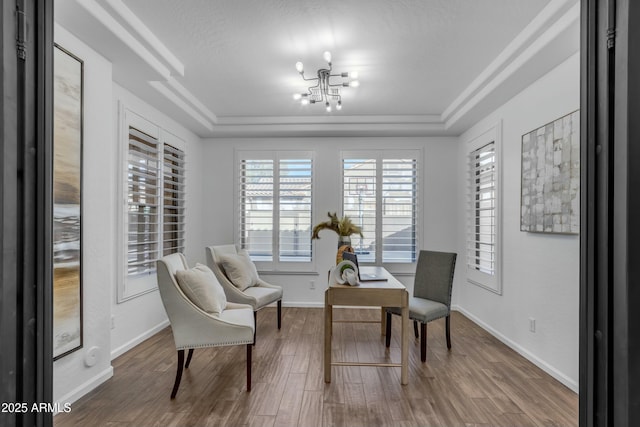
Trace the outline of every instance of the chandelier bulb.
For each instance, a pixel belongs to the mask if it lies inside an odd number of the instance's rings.
[[[309,104],[309,100],[306,98],[302,98],[301,103],[301,105],[307,105]]]
[[[296,93],[293,95],[293,99],[296,100],[300,100],[302,97],[302,95],[298,93]]]
[[[304,70],[303,63],[299,61],[296,64],[296,68],[299,73],[302,73]]]
[[[358,72],[356,71],[352,71],[348,73],[348,77],[355,79],[359,78],[358,77]]]
[[[339,100],[336,106],[336,109],[339,110],[343,109],[342,108],[341,100],[340,102]]]
[[[354,80],[349,83],[350,88],[351,87],[359,87],[360,84],[358,80]]]
[[[329,102],[326,102],[326,110],[327,112],[331,112],[332,110],[331,106]]]
[[[323,56],[325,60],[327,63],[331,63],[331,53],[329,51],[325,51]]]

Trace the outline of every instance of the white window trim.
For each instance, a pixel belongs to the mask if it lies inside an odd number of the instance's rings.
[[[466,140],[465,161],[465,210],[467,214],[465,217],[465,244],[464,249],[465,263],[467,274],[467,281],[494,293],[502,296],[502,214],[503,210],[502,171],[502,121],[499,121],[488,128],[484,128]],[[467,255],[468,235],[467,231],[471,220],[471,213],[469,205],[470,190],[469,179],[468,158],[471,153],[492,142],[495,144],[496,204],[495,219],[496,223],[495,250],[495,273],[493,276],[469,267],[466,261]]]
[[[181,139],[148,120],[128,109],[122,102],[118,102],[118,125],[117,132],[119,164],[118,171],[118,198],[120,202],[119,213],[117,217],[117,240],[119,249],[117,259],[117,276],[116,303],[122,303],[157,290],[157,280],[155,272],[144,275],[134,276],[128,276],[127,244],[128,214],[127,186],[129,128],[131,126],[157,139],[159,144],[169,144],[185,153],[185,163],[187,158],[186,143]],[[164,147],[160,147],[159,152],[162,153]],[[159,229],[159,239],[163,230]],[[185,240],[187,235],[185,223]],[[187,203],[185,198],[185,213]]]
[[[416,193],[417,198],[416,211],[416,232],[417,244],[415,249],[416,253],[416,261],[412,262],[402,263],[379,262],[373,263],[362,263],[368,265],[378,265],[383,266],[392,273],[400,275],[411,275],[415,274],[415,266],[421,249],[424,242],[423,235],[424,214],[423,203],[424,196],[423,167],[423,149],[419,148],[406,148],[404,149],[383,149],[373,150],[369,149],[347,150],[340,151],[340,171],[339,175],[340,199],[340,206],[343,210],[344,194],[344,186],[342,181],[343,171],[343,163],[345,159],[354,158],[365,158],[376,159],[377,163],[385,159],[389,159],[412,158],[416,159],[416,181],[418,185]],[[376,218],[381,218],[382,214],[382,205],[377,206]],[[383,243],[376,241],[376,252],[380,251]],[[380,177],[380,171],[377,171],[377,176]]]
[[[234,243],[239,249],[241,244],[239,240],[240,220],[240,202],[238,193],[240,172],[239,168],[241,160],[271,160],[278,162],[283,159],[311,159],[311,217],[313,222],[314,214],[316,211],[316,165],[315,152],[307,150],[258,150],[234,149],[234,156]],[[264,273],[304,274],[313,273],[315,274],[316,270],[315,242],[311,241],[311,261],[307,262],[267,261],[256,261],[254,262],[258,271]],[[274,212],[274,223],[279,222],[279,212]],[[275,254],[278,252],[278,241],[275,241]],[[274,186],[277,178],[274,175]]]

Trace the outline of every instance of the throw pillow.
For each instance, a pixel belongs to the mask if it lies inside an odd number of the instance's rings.
[[[187,297],[197,306],[207,313],[218,315],[226,308],[227,302],[224,291],[211,269],[205,265],[197,264],[196,267],[186,270],[180,270],[176,272],[176,277],[178,284]]]
[[[231,282],[239,289],[243,291],[249,287],[256,285],[258,281],[258,275],[257,270],[246,250],[242,250],[237,254],[225,254],[221,255],[220,260],[225,273]]]
[[[249,267],[250,272],[252,279],[253,285],[257,285],[259,280],[259,276],[255,265],[251,259],[249,252],[245,249],[243,249],[239,251],[239,255],[245,258],[245,260],[247,263]]]

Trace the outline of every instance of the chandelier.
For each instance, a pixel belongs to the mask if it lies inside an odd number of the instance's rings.
[[[320,103],[324,103],[327,112],[332,112],[332,102],[337,110],[341,110],[342,104],[340,88],[345,87],[359,87],[359,81],[354,79],[358,77],[356,72],[344,72],[336,74],[332,74],[331,52],[325,50],[324,59],[328,64],[328,68],[322,68],[318,70],[316,78],[306,78],[304,74],[304,68],[302,62],[296,62],[296,68],[303,80],[316,83],[313,86],[309,86],[306,93],[298,93],[294,94],[293,98],[300,101],[302,105]],[[331,83],[331,77],[349,78],[354,80],[346,81],[341,81],[338,83]]]

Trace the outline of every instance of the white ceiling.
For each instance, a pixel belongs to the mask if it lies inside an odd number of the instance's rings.
[[[409,135],[456,134],[578,49],[578,0],[416,0],[316,1],[304,0],[56,0],[56,21],[114,63],[114,80],[202,136],[242,136],[308,134],[405,134]],[[326,49],[332,52],[334,71],[358,71],[361,87],[343,89],[343,110],[326,113],[322,105],[302,106],[292,98],[292,93],[305,91],[305,85],[295,69],[295,61],[302,61],[308,74],[326,65],[321,56]]]

